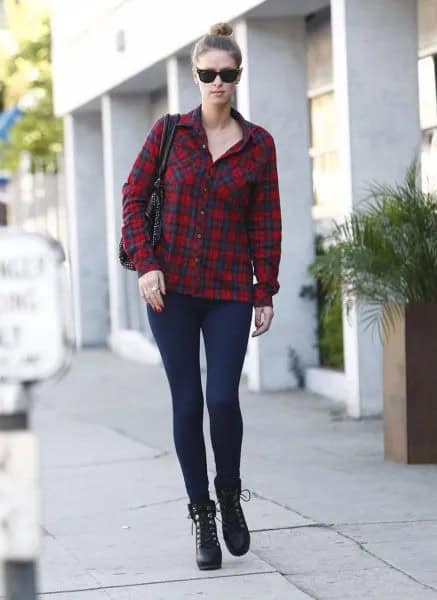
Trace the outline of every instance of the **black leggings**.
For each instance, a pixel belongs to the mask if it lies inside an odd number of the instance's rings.
[[[216,469],[215,482],[220,486],[232,486],[240,484],[240,466],[243,426],[239,400],[239,384],[250,331],[253,308],[250,302],[201,298],[169,291],[163,297],[165,307],[161,313],[156,312],[147,304],[147,312],[150,325],[161,355],[171,391],[173,411],[173,432],[176,451],[181,467],[186,489],[191,502],[199,502],[209,497],[207,467],[203,428],[203,396],[200,367],[200,330],[204,337],[207,367],[206,400],[210,422],[210,431]]]

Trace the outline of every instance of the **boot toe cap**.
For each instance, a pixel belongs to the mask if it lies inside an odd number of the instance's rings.
[[[243,531],[233,532],[229,535],[226,536],[225,541],[229,551],[234,555],[239,556],[247,553],[249,549],[250,545],[250,535],[248,531],[241,530]]]
[[[200,569],[213,569],[221,567],[222,559],[221,548],[218,546],[211,548],[199,548],[197,552],[197,563]]]

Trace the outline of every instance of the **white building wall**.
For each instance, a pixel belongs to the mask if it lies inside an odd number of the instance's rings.
[[[332,43],[329,6],[327,8],[313,15],[306,23],[306,42],[307,64],[307,73],[308,91],[315,92],[333,88]]]
[[[314,256],[313,228],[311,215],[312,195],[310,160],[308,155],[309,137],[309,123],[306,93],[307,87],[305,52],[305,25],[303,18],[245,20],[238,24],[237,36],[246,56],[247,71],[237,89],[238,105],[242,113],[251,120],[267,128],[274,137],[277,154],[283,228],[282,250],[279,277],[281,288],[279,294],[273,297],[275,317],[269,334],[249,340],[249,387],[253,390],[278,390],[298,385],[296,375],[289,367],[289,349],[296,353],[302,367],[317,365],[316,338],[316,318],[315,303],[299,297],[301,287],[312,282],[306,271]],[[270,85],[265,85],[268,81],[274,84],[274,94]]]
[[[368,0],[365,4],[360,0],[332,0],[332,19],[334,62],[334,78],[337,109],[339,164],[341,172],[342,196],[346,214],[357,208],[366,195],[369,182],[392,183],[403,181],[408,165],[420,152],[420,134],[417,67],[417,25],[415,0]],[[378,414],[382,411],[382,348],[376,332],[365,327],[364,308],[352,311],[348,320],[344,314],[343,327],[346,377],[349,391],[347,403],[350,414],[357,417]]]
[[[167,83],[168,95],[168,109],[170,113],[183,113],[193,109],[201,102],[199,87],[195,84],[192,72],[191,58],[187,56],[172,56],[166,62]]]
[[[78,346],[96,346],[106,344],[109,327],[109,316],[108,305],[109,301],[106,244],[106,218],[104,188],[102,129],[100,113],[91,113],[72,116],[65,118],[65,144],[68,210],[69,215],[72,287],[75,318],[75,333]]]
[[[151,124],[153,123],[169,110],[168,96],[166,88],[161,88],[150,94],[150,114]]]
[[[120,267],[118,256],[118,251],[122,222],[122,187],[127,178],[133,163],[144,142],[145,133],[151,125],[149,100],[146,95],[122,96],[107,94],[102,98],[102,119],[107,235],[107,248],[110,302],[110,322],[111,334],[130,328],[139,329],[144,324],[140,316],[140,303],[144,304],[138,293],[137,273]]]
[[[144,0],[132,0],[125,2],[110,0],[102,0],[84,3],[59,0],[53,6],[54,42],[54,66],[55,84],[54,89],[55,109],[58,115],[63,115],[97,97],[172,54],[200,36],[215,22],[232,20],[259,4],[261,0],[225,0],[203,3],[200,11],[198,0],[186,0],[182,3],[171,0],[162,0],[151,7],[149,2]],[[123,34],[125,50],[117,50],[117,42]]]

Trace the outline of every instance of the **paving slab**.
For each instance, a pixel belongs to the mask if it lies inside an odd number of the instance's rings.
[[[38,431],[41,456],[41,461],[45,469],[119,461],[157,457],[162,454],[162,450],[155,448],[129,438],[121,433],[102,424],[88,422],[78,418],[73,418],[69,415],[63,415],[60,410],[54,410],[40,409],[34,419],[33,425]]]
[[[305,591],[313,598],[323,600],[436,600],[437,594],[435,590],[429,589],[412,580],[402,573],[384,568],[362,569],[358,568],[354,571],[342,572],[340,568],[337,573],[329,573],[293,576],[287,576],[288,579]]]
[[[287,575],[296,574],[323,573],[336,572],[340,569],[344,571],[353,571],[359,568],[372,568],[381,566],[380,561],[361,549],[359,545],[347,539],[328,528],[310,527],[290,530],[285,530],[255,533],[252,548],[254,553],[280,572]]]
[[[419,521],[418,522],[384,523],[338,527],[340,531],[354,539],[368,551],[412,577],[437,590],[437,521]]]
[[[330,528],[311,527],[288,531],[262,532],[255,534],[252,551],[284,575],[292,582],[311,596],[320,599],[348,599],[403,600],[417,600],[437,598],[437,590],[427,585],[424,580],[415,580],[410,574],[392,566],[384,561],[381,553],[373,554],[359,543]]]

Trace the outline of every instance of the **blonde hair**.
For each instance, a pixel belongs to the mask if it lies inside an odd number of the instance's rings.
[[[192,50],[191,60],[193,69],[195,69],[200,56],[210,50],[223,50],[230,53],[236,64],[237,68],[241,67],[242,59],[242,55],[241,50],[233,35],[233,29],[231,25],[227,23],[218,23],[211,26],[207,34],[206,34],[199,39]]]

